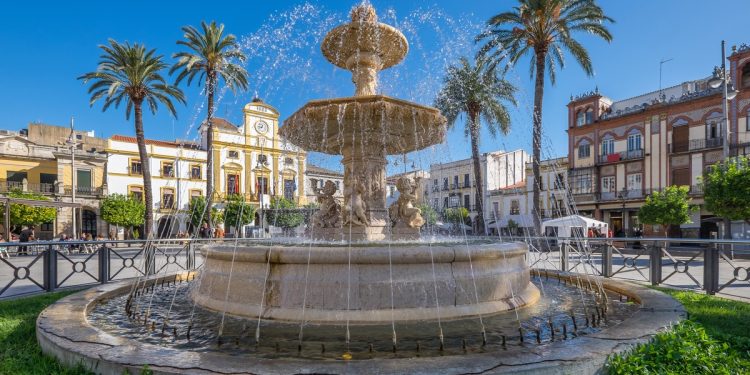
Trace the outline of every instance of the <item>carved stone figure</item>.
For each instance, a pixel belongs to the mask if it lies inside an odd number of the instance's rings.
[[[410,177],[401,177],[397,182],[397,188],[399,192],[399,198],[389,208],[389,215],[391,219],[396,225],[403,224],[412,228],[420,228],[425,222],[421,215],[421,210],[413,206],[417,199],[416,193],[417,187]]]
[[[321,190],[316,192],[318,202],[320,206],[318,211],[312,216],[312,222],[314,227],[323,228],[339,228],[342,226],[341,217],[341,206],[334,197],[337,187],[332,181],[326,181],[323,188]]]
[[[344,225],[365,226],[369,226],[370,224],[366,214],[367,210],[367,205],[364,199],[366,192],[366,188],[363,182],[358,178],[352,176],[351,180],[344,184],[344,192],[345,202],[348,202],[348,206],[345,207],[343,214]]]

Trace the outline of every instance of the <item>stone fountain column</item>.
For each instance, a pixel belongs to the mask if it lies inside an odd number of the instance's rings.
[[[387,238],[388,214],[386,204],[386,158],[382,149],[369,145],[357,145],[343,148],[344,180],[344,206],[342,238],[346,240],[350,239],[355,241],[368,240],[382,240]],[[366,225],[361,225],[362,221],[357,219],[358,199],[361,199],[364,204],[363,208],[366,218]]]

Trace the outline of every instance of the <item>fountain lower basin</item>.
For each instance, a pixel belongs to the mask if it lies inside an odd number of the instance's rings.
[[[201,249],[207,261],[190,296],[199,305],[208,309],[248,318],[262,317],[271,320],[340,324],[344,322],[374,324],[396,321],[447,320],[500,312],[534,303],[539,297],[539,290],[531,283],[526,258],[527,246],[522,243],[505,243],[465,244],[454,243],[437,245],[417,244],[396,244],[325,246],[304,245],[272,246],[265,245],[247,246],[218,245]]]

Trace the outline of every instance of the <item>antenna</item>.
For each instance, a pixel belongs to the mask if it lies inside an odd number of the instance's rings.
[[[668,62],[673,60],[673,58],[668,58],[670,59],[663,59],[660,61],[659,74],[659,95],[660,99],[663,94],[662,91],[662,75],[663,65]]]

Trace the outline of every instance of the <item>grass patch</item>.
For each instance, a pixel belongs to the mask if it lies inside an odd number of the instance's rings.
[[[61,364],[54,358],[43,354],[36,340],[35,323],[38,314],[45,308],[59,299],[76,291],[66,291],[62,292],[50,293],[41,295],[4,301],[0,301],[0,374],[91,374],[81,366],[70,368]]]
[[[627,353],[610,357],[607,364],[607,368],[610,374],[737,374],[750,373],[750,304],[732,300],[690,292],[661,288],[655,288],[672,296],[684,305],[689,314],[689,319],[675,326],[672,330],[656,335],[650,343],[637,346]]]

